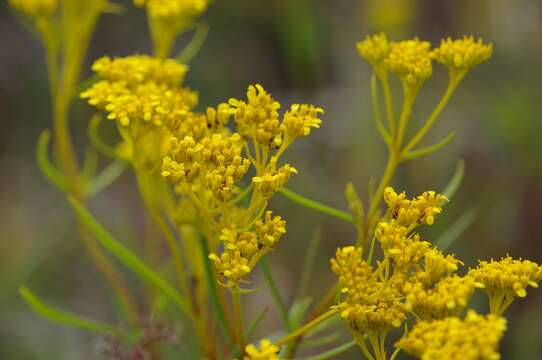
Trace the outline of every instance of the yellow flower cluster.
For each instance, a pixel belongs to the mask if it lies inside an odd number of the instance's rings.
[[[352,330],[361,333],[384,334],[392,328],[401,326],[406,317],[405,308],[400,299],[400,295],[395,288],[392,283],[380,280],[378,275],[366,261],[362,259],[362,249],[351,246],[337,249],[336,258],[331,260],[332,269],[339,277],[339,285],[345,297],[337,306],[340,310],[340,315]]]
[[[141,55],[112,59],[105,57],[96,61],[92,68],[102,79],[80,95],[84,99],[88,99],[89,104],[108,113],[108,119],[117,120],[121,126],[127,127],[132,123],[151,123],[155,125],[160,125],[174,121],[189,111],[197,102],[197,95],[193,92],[180,86],[187,70],[186,66],[169,59],[163,60]]]
[[[408,227],[418,225],[424,223],[431,226],[434,222],[435,216],[441,213],[442,210],[441,205],[448,200],[445,196],[432,191],[426,191],[421,195],[411,200],[407,199],[405,192],[398,194],[391,187],[387,187],[384,192],[384,199],[390,211],[392,218],[396,220],[398,224]]]
[[[432,76],[431,51],[431,46],[429,42],[421,41],[417,39],[402,41],[396,43],[392,43],[391,49],[385,61],[386,67],[393,73],[397,74],[406,85],[410,87],[417,88],[421,86],[424,82]]]
[[[245,349],[246,355],[243,360],[280,360],[278,354],[280,350],[277,346],[273,344],[268,339],[264,339],[260,341],[259,348],[252,344],[248,345]]]
[[[291,106],[291,110],[284,113],[282,123],[279,119],[279,115],[280,103],[274,100],[261,85],[257,84],[254,86],[250,86],[247,91],[247,102],[235,99],[230,99],[228,103],[232,106],[236,125],[240,134],[246,138],[253,138],[267,151],[278,148],[282,145],[284,140],[285,147],[298,138],[309,135],[311,128],[318,128],[322,121],[317,117],[324,110],[313,105],[301,104],[295,104]]]
[[[380,33],[375,35],[368,35],[365,40],[361,41],[357,43],[357,48],[359,53],[361,57],[365,58],[371,65],[375,67],[379,67],[384,64],[384,60],[388,57],[392,44],[384,33]]]
[[[270,161],[264,172],[261,176],[256,176],[251,179],[256,186],[256,189],[263,198],[267,199],[286,184],[292,174],[296,174],[297,170],[289,164],[286,164],[277,169],[277,158],[273,156]]]
[[[9,5],[25,14],[30,17],[36,17],[49,16],[55,13],[57,9],[58,4],[58,0],[8,0]]]
[[[286,232],[286,222],[279,216],[272,217],[272,211],[267,211],[264,218],[256,221],[255,226],[256,231],[238,231],[234,224],[223,229],[220,238],[224,245],[224,250],[220,256],[214,253],[210,254],[209,257],[213,262],[217,273],[226,280],[222,285],[228,287],[237,286],[252,269],[258,259],[275,245]]]
[[[208,5],[208,0],[134,0],[134,5],[141,7],[146,7],[151,17],[167,21],[188,22],[200,15],[205,11]]]
[[[448,317],[442,320],[417,322],[407,336],[402,338],[396,345],[408,353],[422,360],[499,360],[498,346],[506,327],[506,319],[491,315],[483,316],[477,314],[473,311],[469,311],[464,320],[457,317]]]
[[[480,261],[478,267],[470,270],[469,273],[475,280],[483,285],[483,289],[489,298],[491,311],[500,316],[508,307],[516,297],[524,298],[527,294],[526,287],[531,286],[537,288],[539,283],[542,279],[542,266],[528,260],[516,260],[508,256],[498,261]]]
[[[245,175],[250,166],[250,161],[241,155],[242,147],[241,137],[236,133],[230,136],[225,136],[221,134],[214,134],[209,137],[204,137],[197,143],[193,137],[187,136],[183,139],[171,138],[170,143],[170,156],[164,157],[161,175],[177,186],[181,193],[189,195],[203,191],[207,191],[212,194],[214,199],[219,202],[225,202],[230,198],[235,189],[235,183]]]
[[[272,211],[266,211],[265,218],[257,220],[255,225],[256,231],[238,231],[234,225],[224,228],[220,237],[224,245],[224,250],[220,256],[214,253],[209,255],[215,266],[216,272],[226,280],[222,285],[228,287],[237,286],[252,269],[260,257],[271,249],[280,239],[286,232],[286,222],[279,216],[272,217]]]
[[[492,49],[492,44],[484,44],[480,38],[476,42],[473,36],[465,36],[461,39],[454,40],[450,38],[442,39],[440,47],[434,50],[431,55],[433,59],[439,63],[451,69],[459,70],[471,68],[485,61],[491,57],[493,48]]]
[[[432,50],[430,43],[416,39],[397,42],[389,41],[385,34],[368,35],[363,41],[357,43],[358,53],[375,68],[375,72],[380,75],[387,70],[400,77],[406,89],[418,90],[421,85],[432,76],[432,59],[453,70],[461,70],[463,75],[471,68],[487,60],[492,55],[492,44],[484,44],[481,40],[475,41],[473,36],[455,40],[448,38],[442,40],[440,47]]]

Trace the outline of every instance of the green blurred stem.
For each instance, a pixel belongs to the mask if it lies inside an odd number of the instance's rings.
[[[309,357],[305,360],[316,360],[335,359],[337,355],[338,355],[344,352],[353,347],[357,344],[355,340],[351,341],[334,348],[317,355]]]
[[[263,256],[260,261],[260,265],[263,271],[264,275],[270,286],[271,294],[279,311],[281,317],[284,325],[287,330],[290,331],[292,330],[287,308],[282,298],[275,281],[266,256]]]
[[[59,324],[111,336],[121,336],[121,332],[115,327],[111,325],[93,320],[65,311],[55,309],[42,302],[38,297],[27,288],[23,286],[19,288],[19,293],[24,300],[31,308],[35,312],[39,315],[48,320]]]
[[[241,295],[239,291],[231,291],[233,309],[236,326],[237,337],[239,348],[243,353],[245,346],[246,342],[245,338],[243,321],[243,317],[241,307],[241,301],[240,297]],[[234,289],[237,290],[239,289]]]
[[[390,131],[392,140],[396,134],[396,130],[394,110],[391,90],[389,84],[388,76],[386,70],[377,71],[377,75],[381,82],[384,96],[387,116],[388,124]]]
[[[278,191],[290,200],[297,203],[302,206],[337,218],[355,225],[356,224],[356,220],[354,216],[346,212],[320,203],[305,197],[285,188],[283,188]]]
[[[402,152],[406,153],[419,143],[430,129],[436,120],[451,98],[453,94],[462,80],[466,74],[464,70],[463,72],[453,73],[451,72],[447,88],[443,96],[434,110],[417,133],[416,133],[403,149]]]
[[[275,345],[281,346],[305,334],[312,329],[324,321],[334,316],[338,312],[337,307],[329,310],[313,320],[287,335],[276,342],[275,341]]]

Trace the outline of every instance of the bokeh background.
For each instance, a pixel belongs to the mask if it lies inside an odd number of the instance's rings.
[[[392,184],[412,194],[428,189],[442,189],[453,174],[458,159],[464,159],[466,166],[465,180],[444,213],[425,236],[429,239],[438,239],[453,223],[462,222],[464,231],[450,249],[471,266],[478,260],[509,254],[542,262],[542,4],[537,0],[457,0],[453,1],[411,0],[216,0],[204,17],[212,25],[206,43],[192,63],[186,83],[200,92],[201,107],[243,96],[248,84],[259,82],[285,105],[294,102],[312,102],[325,108],[324,126],[308,139],[298,143],[287,156],[299,171],[288,187],[310,197],[345,210],[344,187],[351,180],[365,199],[370,176],[380,176],[386,153],[373,122],[369,94],[370,67],[358,57],[354,44],[369,32],[386,31],[394,40],[417,36],[438,45],[440,37],[474,34],[494,43],[494,57],[470,73],[426,141],[436,141],[454,129],[457,138],[441,152],[401,166]],[[42,50],[31,34],[23,30],[2,1],[0,12],[0,359],[100,359],[100,340],[91,335],[57,326],[33,315],[16,294],[18,285],[27,284],[48,303],[103,320],[116,321],[110,292],[80,245],[72,215],[63,195],[44,180],[35,163],[35,146],[40,131],[51,126],[49,98]],[[299,207],[277,195],[270,206],[288,219],[288,234],[270,258],[286,300],[291,301],[299,287],[299,274],[310,238],[318,231],[322,232],[313,282],[308,291],[317,300],[335,279],[328,266],[337,246],[354,242],[354,231],[339,221]],[[125,0],[126,14],[103,16],[93,39],[86,68],[100,55],[126,55],[151,51],[144,13]],[[110,230],[136,248],[142,232],[143,210],[129,172],[90,203],[94,211]],[[542,291],[532,290],[526,299],[516,301],[508,313],[509,329],[502,344],[503,359],[542,359]],[[429,114],[444,90],[447,74],[437,66],[433,78],[423,90],[414,112],[418,120]],[[90,109],[78,100],[73,110],[72,128],[81,157],[88,144],[85,133]],[[247,313],[256,313],[263,305],[273,307],[267,290],[246,301]],[[271,310],[258,333],[263,336],[279,328],[278,316]],[[340,358],[361,358],[357,349],[353,349]],[[189,34],[178,42],[179,49],[189,40]],[[478,296],[473,303],[483,303]]]

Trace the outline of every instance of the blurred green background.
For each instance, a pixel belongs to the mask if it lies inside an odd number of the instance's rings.
[[[457,138],[441,152],[400,167],[393,186],[413,195],[428,189],[441,190],[453,173],[458,159],[464,158],[467,172],[462,186],[435,225],[423,234],[432,241],[463,216],[470,225],[451,248],[468,265],[475,265],[478,258],[487,259],[507,254],[542,262],[542,2],[535,0],[460,0],[452,1],[414,0],[215,0],[204,17],[212,25],[207,41],[191,65],[187,85],[200,92],[200,107],[243,96],[248,84],[259,82],[287,107],[292,102],[310,102],[325,108],[324,125],[286,155],[299,171],[288,187],[312,198],[345,209],[344,187],[351,180],[365,199],[369,177],[381,175],[386,152],[372,120],[369,92],[370,67],[358,57],[354,44],[370,32],[385,31],[395,40],[418,36],[437,45],[441,37],[472,34],[494,43],[494,57],[469,74],[427,140],[436,141],[454,129]],[[113,323],[116,319],[111,294],[80,245],[72,214],[62,194],[46,182],[35,164],[35,146],[40,131],[51,126],[48,88],[42,49],[32,35],[24,30],[2,1],[0,21],[0,359],[100,359],[101,340],[91,335],[51,324],[30,312],[17,295],[17,286],[27,284],[48,303]],[[352,229],[337,220],[300,208],[277,195],[270,205],[288,220],[288,234],[270,258],[286,300],[291,301],[297,290],[304,252],[315,229],[321,230],[322,238],[310,294],[317,300],[335,279],[328,266],[337,246],[351,244],[356,237]],[[103,55],[126,55],[151,51],[144,13],[125,0],[126,14],[102,16],[87,59],[86,74],[93,59]],[[143,211],[129,171],[110,188],[90,202],[100,221],[136,249],[143,230]],[[542,359],[542,291],[531,289],[526,299],[516,301],[507,314],[510,327],[502,343],[503,359]],[[414,115],[423,118],[435,105],[444,90],[446,75],[442,68],[435,66],[434,78],[423,88]],[[82,156],[87,145],[86,126],[91,111],[82,101],[76,101],[71,126]],[[249,314],[273,304],[267,290],[244,299]],[[271,310],[257,334],[263,336],[278,329],[281,323]],[[340,358],[361,358],[360,351],[353,349]],[[191,38],[188,34],[177,45],[179,49]],[[472,301],[482,303],[479,295]]]

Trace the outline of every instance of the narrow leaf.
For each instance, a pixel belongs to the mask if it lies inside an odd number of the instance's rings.
[[[282,187],[279,191],[280,193],[290,200],[310,209],[315,210],[342,220],[356,225],[356,220],[353,215],[341,210],[339,210],[330,206],[319,203],[315,201],[302,196],[290,190]]]
[[[455,136],[455,131],[452,131],[442,140],[435,144],[430,146],[424,147],[419,149],[406,152],[402,159],[405,160],[410,160],[428,155],[433,153],[437,151],[445,146],[452,141]]]
[[[80,203],[71,196],[69,200],[76,213],[84,224],[86,224],[93,233],[97,239],[105,248],[128,268],[142,279],[150,283],[165,295],[175,302],[179,307],[183,311],[190,317],[190,309],[185,299],[180,295],[178,291],[159,275],[155,272],[127,248],[118,241],[104,228],[96,220],[90,212]]]
[[[383,123],[381,118],[380,105],[377,86],[377,79],[374,74],[371,79],[371,89],[372,105],[374,114],[375,122],[381,136],[387,145],[391,147],[391,138]]]
[[[47,179],[59,189],[64,192],[68,192],[68,186],[66,181],[64,177],[60,171],[53,165],[49,158],[48,151],[51,135],[50,130],[43,130],[39,137],[36,154],[38,166]]]
[[[128,166],[127,162],[116,160],[106,167],[104,170],[91,180],[89,185],[87,189],[87,194],[90,198],[94,196],[106,188],[113,183],[116,179],[120,177]]]
[[[320,228],[317,228],[313,233],[308,246],[305,257],[302,271],[301,276],[300,284],[298,289],[297,298],[301,298],[305,296],[313,274],[314,266],[316,260],[316,256],[319,248],[320,241],[322,237],[322,232]]]
[[[210,26],[208,22],[204,21],[200,21],[197,25],[194,35],[191,40],[189,44],[177,55],[176,59],[180,62],[184,64],[190,63],[190,62],[198,53],[204,44],[208,34]]]
[[[46,319],[59,324],[105,335],[114,336],[120,336],[121,332],[114,326],[100,322],[65,311],[56,309],[49,306],[44,303],[34,294],[27,288],[23,286],[18,289],[21,296],[31,309],[36,313]]]
[[[247,338],[250,338],[254,333],[258,326],[265,317],[269,309],[268,307],[265,307],[258,315],[254,320],[249,326],[247,330]]]
[[[475,222],[477,218],[477,214],[474,209],[470,209],[463,213],[450,227],[445,230],[435,242],[435,246],[441,250],[444,251],[448,250],[457,239]]]
[[[353,340],[349,342],[332,349],[329,350],[323,353],[307,358],[307,360],[319,360],[332,359],[336,358],[336,356],[342,353],[355,346],[357,341]]]
[[[278,309],[284,325],[287,330],[291,332],[292,328],[288,314],[288,311],[279,291],[270,268],[266,256],[264,256],[260,261],[260,265],[263,271],[265,277],[269,285],[272,297]]]
[[[308,348],[324,346],[329,344],[335,341],[340,337],[340,333],[333,333],[319,338],[305,341],[299,346],[302,348]]]
[[[113,158],[117,158],[119,157],[114,147],[105,143],[101,137],[99,133],[99,125],[101,124],[103,117],[99,114],[94,114],[91,118],[89,122],[87,130],[88,136],[94,146],[99,152],[108,157]]]
[[[459,159],[456,166],[456,169],[452,177],[444,189],[442,193],[444,195],[449,199],[452,198],[462,182],[465,172],[465,163],[463,159]]]

